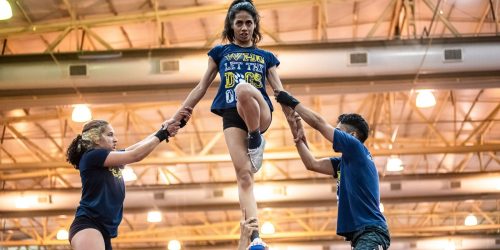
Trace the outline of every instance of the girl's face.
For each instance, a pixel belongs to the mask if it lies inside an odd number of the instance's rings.
[[[109,150],[116,150],[117,138],[116,140],[114,129],[108,124],[105,129],[103,133],[101,135],[98,145],[101,149],[102,148]]]
[[[242,46],[252,46],[252,40],[253,34],[255,27],[255,23],[253,17],[246,11],[239,11],[235,16],[234,20],[232,24],[232,28],[234,32],[234,39],[236,44]]]

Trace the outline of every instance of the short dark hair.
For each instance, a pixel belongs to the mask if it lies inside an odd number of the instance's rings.
[[[257,10],[253,4],[252,0],[234,0],[229,7],[225,20],[224,29],[222,33],[222,37],[223,41],[227,40],[232,43],[234,40],[234,32],[232,28],[232,24],[234,21],[236,14],[241,11],[245,11],[249,13],[252,17],[255,24],[255,28],[252,35],[252,42],[255,46],[262,38],[260,31],[260,16]]]
[[[348,125],[347,128],[351,130],[347,132],[356,132],[357,136],[358,139],[363,143],[365,142],[368,137],[369,130],[369,126],[365,119],[360,115],[355,113],[350,113],[348,114],[341,114],[338,118],[337,123],[339,123],[344,125]]]

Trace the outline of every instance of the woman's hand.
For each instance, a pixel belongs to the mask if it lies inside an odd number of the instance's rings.
[[[162,123],[162,127],[163,129],[168,131],[170,136],[175,136],[180,128],[184,127],[189,119],[190,119],[192,112],[193,109],[190,107],[184,107],[175,114],[174,116],[167,120]]]
[[[184,127],[185,125],[189,120],[191,116],[193,109],[192,107],[184,107],[176,113],[172,118],[173,119],[174,119],[181,122],[181,127]]]
[[[253,231],[258,231],[258,219],[253,217],[247,219],[246,216],[246,210],[242,208],[242,216],[240,222],[240,238],[238,248],[238,250],[247,250],[250,243],[250,238],[252,234]]]

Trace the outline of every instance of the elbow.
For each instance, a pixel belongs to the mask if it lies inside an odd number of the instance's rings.
[[[133,155],[132,153],[131,159],[130,159],[132,163],[138,162],[144,159],[145,157],[145,155],[138,153],[134,153]]]
[[[142,160],[142,158],[138,156],[133,156],[131,160],[131,164],[132,163],[138,162]]]
[[[307,162],[303,165],[305,165],[306,169],[310,171],[314,171],[315,168],[313,163],[311,162]]]
[[[326,124],[326,121],[320,117],[316,117],[312,126],[314,129],[318,130]]]
[[[208,89],[208,88],[204,86],[201,83],[199,84],[195,87],[193,91],[196,93],[199,98],[203,97],[206,93]]]

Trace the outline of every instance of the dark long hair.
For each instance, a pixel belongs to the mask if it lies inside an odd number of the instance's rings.
[[[252,35],[252,42],[255,46],[262,38],[260,31],[260,16],[257,10],[253,4],[252,0],[234,0],[229,7],[225,20],[224,29],[222,33],[222,41],[227,40],[232,43],[234,40],[234,32],[232,28],[232,24],[237,13],[241,11],[245,11],[249,13],[252,17],[255,24],[255,28]]]
[[[71,164],[77,169],[79,168],[79,163],[83,154],[93,148],[97,145],[96,139],[100,138],[101,134],[105,131],[106,127],[109,123],[103,120],[92,120],[85,124],[82,130],[82,134],[78,134],[73,140],[69,146],[66,153],[66,160]]]

